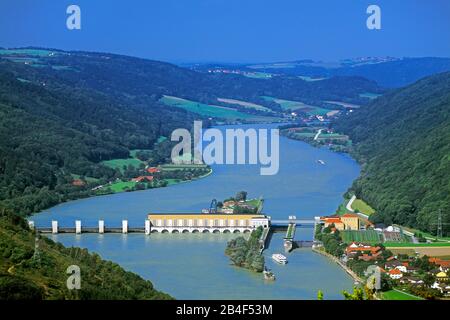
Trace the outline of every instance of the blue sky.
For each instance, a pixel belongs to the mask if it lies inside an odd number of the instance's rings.
[[[433,56],[450,57],[450,0],[370,0],[143,0],[0,0],[0,47],[36,46],[75,50],[111,52],[173,62],[263,62],[301,59],[332,60],[363,56]],[[66,8],[71,4],[79,5],[82,12],[82,30],[70,32],[66,27]],[[382,29],[375,31],[366,29],[366,8],[371,4],[380,5],[382,12]]]

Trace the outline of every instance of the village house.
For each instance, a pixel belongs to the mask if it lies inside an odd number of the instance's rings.
[[[432,263],[433,263],[438,266],[441,271],[447,272],[450,268],[450,260],[443,260],[439,258],[437,258],[431,257],[433,258],[429,258],[429,262]]]
[[[381,256],[382,252],[381,248],[377,246],[375,247],[368,245],[367,245],[360,243],[353,242],[353,243],[349,245],[346,249],[346,254],[349,259],[352,259],[359,254],[360,254],[358,258],[360,260],[369,261],[376,260]]]
[[[139,182],[137,183],[144,182],[151,182],[153,180],[153,176],[140,176],[136,178],[133,178],[132,181],[135,182]]]
[[[437,273],[436,276],[437,281],[440,282],[448,281],[449,279],[449,278],[446,272],[440,271],[442,272]]]
[[[442,283],[436,282],[430,287],[439,291],[443,294],[447,296],[449,296],[450,294],[450,285]]]
[[[83,180],[79,179],[76,179],[72,181],[72,185],[74,186],[81,187],[85,186],[86,184]]]
[[[393,269],[391,269],[388,273],[390,278],[396,280],[398,280],[402,278],[403,276],[402,272],[399,269],[395,268]]]
[[[147,169],[147,172],[151,174],[159,173],[160,171],[161,170],[155,167],[151,167]]]
[[[350,213],[346,213],[345,215],[339,216],[321,217],[321,221],[324,225],[324,227],[327,227],[333,224],[335,228],[340,231],[347,230],[360,230],[360,218],[355,214]]]
[[[395,259],[391,260],[390,260],[385,263],[385,269],[389,270],[394,269],[398,267],[405,268],[403,264],[399,260]]]
[[[400,283],[404,284],[421,285],[425,282],[421,279],[417,277],[409,276],[405,276],[401,278]]]

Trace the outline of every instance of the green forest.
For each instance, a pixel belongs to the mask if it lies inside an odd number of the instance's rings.
[[[354,184],[352,188],[358,198],[362,199],[372,206],[377,212],[370,217],[375,222],[395,223],[418,228],[436,235],[439,211],[441,212],[443,232],[444,236],[450,234],[450,73],[443,73],[423,79],[412,85],[389,93],[377,99],[372,103],[334,122],[335,129],[350,136],[354,144],[353,154],[362,165],[362,172],[360,177]]]

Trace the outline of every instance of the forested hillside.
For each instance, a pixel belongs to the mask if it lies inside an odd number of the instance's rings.
[[[63,81],[58,81],[57,75],[43,73],[38,74],[36,70],[27,70],[26,74],[32,81],[19,81],[17,71],[24,67],[7,62],[0,63],[0,204],[9,208],[20,214],[35,212],[59,202],[83,196],[87,196],[90,192],[71,186],[72,174],[87,176],[102,179],[109,179],[115,176],[115,171],[98,163],[103,160],[128,157],[130,149],[151,149],[160,136],[168,136],[175,128],[191,126],[194,118],[182,110],[170,108],[149,100],[145,107],[129,99],[110,96],[95,90]]]
[[[355,145],[354,153],[363,165],[362,175],[355,183],[353,187],[357,195],[366,201],[378,211],[372,219],[377,222],[396,223],[416,227],[436,234],[438,210],[442,210],[443,227],[446,234],[450,234],[450,84],[450,73],[442,73],[419,81],[413,85],[403,88],[377,99],[373,103],[354,112],[336,122],[334,126],[338,130],[350,135]]]
[[[375,84],[364,79],[339,77],[316,83],[310,83],[300,79],[280,78],[270,80],[250,79],[242,76],[206,74],[185,69],[166,63],[118,55],[38,49],[1,50],[0,58],[0,204],[22,215],[38,211],[60,202],[90,195],[89,189],[81,189],[71,185],[73,174],[109,181],[115,177],[116,171],[101,165],[101,161],[118,158],[127,158],[131,149],[152,149],[160,136],[168,137],[175,128],[191,128],[194,118],[203,118],[176,107],[170,107],[158,101],[164,94],[206,102],[217,102],[218,97],[236,98],[248,101],[254,100],[280,108],[279,104],[266,102],[261,96],[268,95],[284,98],[325,99],[349,100],[358,99],[361,92],[379,90]],[[155,152],[156,163],[167,161],[170,155],[170,140],[159,145],[160,151]]]
[[[98,299],[170,299],[171,297],[154,289],[152,283],[130,272],[126,271],[115,263],[102,260],[98,255],[89,253],[86,249],[74,248],[64,248],[61,244],[57,244],[45,237],[38,237],[29,231],[26,221],[11,213],[1,209],[0,214],[0,300],[23,299],[58,299],[62,300],[71,299],[93,300]],[[70,275],[66,272],[68,267],[74,265],[80,267],[81,290],[71,290],[67,288],[66,281]]]

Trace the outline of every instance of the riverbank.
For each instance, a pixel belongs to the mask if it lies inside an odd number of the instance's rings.
[[[361,283],[365,282],[360,277],[344,264],[337,258],[329,254],[324,251],[313,247],[312,250],[314,252],[322,255],[330,259],[341,267],[346,273],[352,277],[355,282]]]

